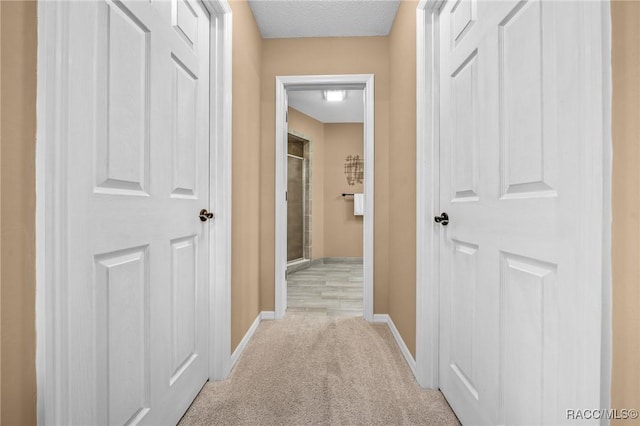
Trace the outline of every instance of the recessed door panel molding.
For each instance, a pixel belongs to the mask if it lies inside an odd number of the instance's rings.
[[[188,0],[172,0],[172,20],[175,30],[180,34],[182,39],[192,48],[196,48],[198,33],[198,16],[196,11]]]
[[[143,22],[121,2],[105,2],[100,4],[99,33],[96,58],[97,62],[97,112],[95,133],[96,147],[95,160],[96,185],[93,192],[123,195],[148,195],[149,187],[149,158],[150,136],[149,126],[150,42],[150,32]]]
[[[479,199],[476,191],[478,170],[477,165],[477,155],[475,118],[477,102],[477,72],[475,68],[477,62],[478,50],[476,49],[455,68],[451,75],[452,107],[452,118],[459,124],[452,129],[453,137],[453,151],[451,172],[454,185],[454,201],[475,201]]]
[[[554,123],[546,121],[545,106],[548,111],[553,101],[552,76],[545,76],[545,71],[553,69],[552,59],[544,57],[543,33],[544,29],[542,12],[543,1],[521,1],[511,10],[499,25],[500,83],[500,125],[502,198],[513,198],[547,197],[557,195],[555,188],[556,172],[554,163],[557,155],[555,149],[556,137],[550,127]]]
[[[105,424],[134,424],[143,419],[150,409],[149,329],[150,295],[148,247],[144,246],[95,256],[95,286],[97,365],[97,390],[99,399],[108,401],[108,405],[99,405],[98,418]]]
[[[171,275],[172,299],[171,306],[172,374],[170,381],[171,386],[197,357],[196,350],[197,331],[198,327],[196,315],[198,294],[197,290],[198,268],[198,241],[197,236],[191,236],[171,241],[171,262],[172,270]]]
[[[500,400],[501,424],[551,424],[557,414],[552,412],[556,400],[558,367],[557,358],[558,337],[557,330],[558,323],[557,308],[557,265],[535,259],[502,252],[500,257],[501,263],[500,303]]]
[[[37,326],[38,422],[44,425],[177,424],[208,378],[225,379],[231,368],[230,282],[231,158],[231,8],[225,0],[183,1],[172,18],[171,1],[102,0],[38,3],[38,145],[36,167],[39,183],[37,213]],[[214,210],[216,220],[200,221],[198,211]]]
[[[450,17],[451,21],[451,28],[452,34],[451,39],[455,44],[459,43],[477,20],[477,7],[476,0],[457,0],[452,9]]]
[[[210,47],[211,31],[209,16],[227,8],[222,4],[196,2],[189,4],[196,12],[197,50],[188,47],[170,21],[170,3],[129,0],[56,2],[46,21],[55,27],[62,16],[67,22],[51,34],[46,26],[41,29],[58,40],[60,51],[48,52],[46,61],[55,59],[57,76],[52,96],[60,96],[55,108],[46,108],[48,120],[55,123],[54,142],[43,145],[55,151],[45,164],[53,164],[55,191],[45,199],[59,203],[45,216],[54,218],[46,241],[60,239],[47,265],[54,265],[55,285],[48,285],[46,292],[56,295],[47,303],[47,313],[55,313],[51,328],[55,333],[44,342],[54,351],[46,366],[56,365],[55,375],[46,377],[56,385],[46,386],[47,410],[52,410],[44,424],[177,424],[208,378],[210,366],[221,379],[227,373],[231,352],[224,340],[220,349],[209,338],[217,335],[209,314],[214,292],[220,300],[215,324],[224,324],[229,301],[223,293],[228,289],[209,285],[220,280],[218,261],[228,238],[226,220],[227,189],[216,172],[229,158],[221,143],[228,138],[209,123],[229,121],[218,114],[219,101],[212,116],[212,103],[219,93],[229,94],[222,84],[228,68],[222,64],[220,33],[215,32],[215,45]],[[201,222],[198,212],[215,208],[220,221]],[[217,354],[209,360],[210,347]],[[213,74],[215,88],[208,84]],[[58,278],[59,265],[65,269]]]
[[[419,186],[431,189],[419,202],[419,221],[429,222],[417,239],[430,258],[420,260],[424,265],[417,282],[424,285],[425,269],[435,270],[426,284],[439,283],[426,294],[418,291],[418,317],[437,339],[437,384],[463,424],[566,424],[566,407],[601,407],[608,397],[607,369],[600,361],[608,356],[602,339],[608,323],[602,259],[605,210],[597,208],[605,199],[602,176],[609,164],[602,138],[607,132],[607,81],[603,76],[609,62],[602,50],[608,41],[593,33],[592,27],[609,24],[601,3],[523,0],[478,2],[477,20],[461,39],[453,40],[463,27],[456,20],[463,4],[453,0],[433,5],[439,9],[426,24],[435,26],[432,33],[423,40],[427,49],[438,39],[438,53],[424,63],[437,62],[426,84],[438,83],[424,94],[429,102],[437,98],[429,128],[419,125],[419,145],[427,144],[418,159]],[[424,334],[417,344],[417,357],[422,359],[427,348]],[[425,312],[421,300],[437,300]],[[446,227],[440,219],[442,211],[449,217]],[[428,328],[437,319],[438,329]],[[584,43],[592,37],[595,46]],[[431,248],[426,241],[439,242]],[[440,312],[434,321],[433,310]]]
[[[450,300],[452,317],[451,316],[452,332],[450,340],[451,344],[451,367],[473,398],[478,399],[478,392],[474,383],[474,349],[476,336],[474,331],[475,327],[475,322],[477,282],[477,264],[478,246],[470,243],[453,240],[451,292]]]
[[[610,2],[509,0],[505,1],[477,1],[477,19],[461,38],[457,15],[467,20],[456,0],[427,0],[417,6],[417,147],[416,378],[422,386],[441,390],[462,424],[570,424],[566,409],[586,406],[595,410],[610,408],[611,354],[610,202],[611,192],[611,141]],[[475,48],[479,100],[476,131],[479,177],[476,190],[481,202],[453,202],[458,187],[451,169],[457,161],[452,132],[461,125],[454,115],[452,73]],[[452,272],[462,253],[454,251],[459,242],[474,242],[479,248],[476,254],[477,284],[475,322],[476,343],[472,349],[474,385],[479,397],[474,399],[453,365],[459,366],[451,351],[453,331]],[[433,221],[443,211],[451,218],[446,227]]]
[[[174,110],[173,159],[173,190],[170,196],[178,198],[196,198],[196,178],[198,171],[196,133],[197,109],[196,109],[198,81],[197,75],[172,53],[172,61],[174,81],[174,101],[173,106]]]

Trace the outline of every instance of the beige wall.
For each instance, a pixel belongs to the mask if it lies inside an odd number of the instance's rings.
[[[374,313],[388,313],[388,269],[389,177],[388,163],[389,151],[389,48],[388,37],[354,37],[346,38],[336,37],[331,38],[277,39],[263,39],[262,85],[261,90],[262,114],[261,165],[261,180],[260,184],[261,204],[260,239],[260,305],[262,310],[274,310],[274,236],[275,218],[274,214],[275,132],[275,77],[285,75],[338,74],[375,74],[375,264]]]
[[[325,193],[324,202],[324,225],[325,257],[363,257],[363,217],[353,215],[353,197],[341,197],[342,192],[353,193],[361,193],[365,190],[362,183],[352,186],[348,185],[344,171],[345,158],[349,155],[357,155],[362,159],[364,155],[364,144],[363,125],[359,123],[337,123],[333,124],[325,124],[325,139],[324,162],[325,181],[324,186]]]
[[[388,201],[391,207],[389,213],[389,307],[389,313],[410,351],[415,357],[416,309],[416,165],[415,159],[416,153],[416,22],[415,13],[418,2],[410,1],[401,1],[389,38],[390,60],[390,137],[389,148],[390,191]]]
[[[324,124],[305,114],[293,108],[288,108],[288,130],[309,140],[312,144],[311,173],[311,181],[312,195],[311,204],[312,216],[311,214],[312,234],[311,238],[312,246],[312,259],[324,258],[324,151],[325,129]]]
[[[259,282],[260,248],[259,240],[260,214],[260,148],[261,133],[260,129],[261,53],[262,40],[248,5],[245,1],[231,1],[233,16],[233,70],[232,181],[232,234],[231,345],[233,351],[260,312],[259,300],[260,288]]]
[[[0,196],[2,209],[0,213],[1,244],[0,327],[2,352],[0,366],[2,377],[0,388],[1,424],[6,425],[33,425],[36,421],[35,336],[35,190],[36,70],[37,24],[35,2],[1,1],[0,6],[1,96],[0,171]]]
[[[640,312],[638,308],[640,301],[640,74],[640,2],[612,2],[612,60],[613,90],[612,113],[613,159],[613,228],[612,232],[613,282],[613,339],[612,406],[618,408],[640,408]],[[640,422],[620,421],[613,424],[640,424]]]

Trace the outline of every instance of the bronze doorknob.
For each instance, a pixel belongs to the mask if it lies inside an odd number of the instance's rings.
[[[447,213],[445,212],[444,212],[439,216],[434,217],[435,222],[438,223],[439,223],[444,226],[448,225],[449,221],[449,217]]]
[[[204,222],[208,220],[208,219],[212,219],[214,218],[214,214],[210,212],[207,211],[207,209],[202,209],[199,214],[199,217],[202,222]]]

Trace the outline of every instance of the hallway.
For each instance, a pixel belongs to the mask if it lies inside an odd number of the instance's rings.
[[[517,1],[431,0],[419,1],[99,0],[87,2],[0,0],[2,21],[1,262],[0,425],[208,424],[567,424],[570,410],[640,410],[640,309],[640,119],[640,1]],[[309,159],[302,150],[302,253],[291,261],[365,257],[365,265],[317,264],[286,276],[285,205],[295,199],[287,186],[288,132],[305,138]],[[313,118],[290,101],[313,80],[325,81],[314,89],[328,108],[357,98],[365,103],[363,123]],[[357,126],[364,150],[338,130]],[[362,216],[351,195],[363,193],[367,208]],[[365,169],[368,190],[351,183]],[[330,91],[345,92],[340,101],[328,95]],[[330,87],[338,79],[355,83]]]
[[[420,389],[386,325],[367,324],[362,318],[331,317],[323,313],[288,313],[284,320],[262,322],[228,379],[221,382],[208,382],[180,422],[182,426],[207,424],[242,425],[358,424],[385,424],[458,425],[457,419],[439,391]]]

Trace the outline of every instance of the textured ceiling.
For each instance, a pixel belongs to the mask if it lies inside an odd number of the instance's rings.
[[[389,34],[400,0],[286,0],[248,0],[263,38],[333,37],[344,36],[385,36]]]
[[[347,90],[345,101],[339,102],[328,102],[324,100],[322,91],[317,90],[311,91],[288,91],[288,102],[289,106],[324,123],[346,123],[363,122],[364,116],[364,111],[363,90]]]

